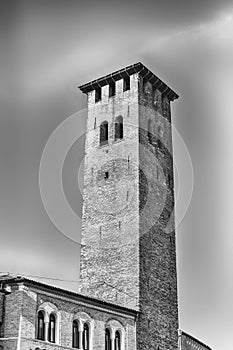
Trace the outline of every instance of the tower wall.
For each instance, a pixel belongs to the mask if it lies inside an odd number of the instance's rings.
[[[140,236],[139,240],[140,260],[140,311],[137,328],[137,343],[138,349],[158,349],[162,350],[177,349],[178,334],[177,282],[174,213],[173,164],[171,119],[170,112],[170,101],[162,96],[160,92],[152,89],[150,83],[143,83],[143,79],[140,79],[139,90],[139,137],[140,141],[139,148],[140,180],[139,184],[140,194]],[[153,94],[157,94],[158,100],[156,104],[156,98]]]
[[[139,313],[136,329],[137,350],[175,350],[178,346],[178,332],[177,285],[174,210],[174,190],[172,140],[170,101],[178,97],[175,93],[143,66],[141,71],[130,75],[130,90],[123,92],[123,79],[116,78],[116,96],[108,98],[109,85],[102,86],[102,100],[95,103],[95,91],[88,92],[88,109],[84,179],[84,196],[81,265],[81,292],[136,309]],[[119,115],[123,116],[124,130],[124,138],[118,141],[114,141],[114,120]],[[104,121],[109,122],[109,142],[103,146],[99,146],[100,124]],[[107,171],[108,178],[104,179]]]
[[[90,92],[88,96],[88,109],[84,175],[84,200],[82,224],[81,274],[80,279],[82,293],[98,297],[108,301],[135,308],[138,307],[139,293],[139,177],[138,168],[139,164],[138,121],[138,74],[130,75],[130,90],[123,92],[123,79],[116,82],[116,95],[108,98],[108,86],[102,87],[102,100],[96,103],[94,91]],[[122,140],[114,140],[114,126],[115,118],[120,115],[123,117],[124,129],[124,136]],[[100,147],[100,125],[103,121],[107,121],[109,125],[109,143]],[[107,171],[109,175],[109,179],[104,178]]]

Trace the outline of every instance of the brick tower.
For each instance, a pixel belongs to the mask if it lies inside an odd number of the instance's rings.
[[[170,103],[179,96],[141,63],[137,63],[79,87],[88,97],[87,128],[85,150],[84,183],[84,202],[83,206],[80,292],[89,295],[138,310],[139,314],[136,327],[137,331],[137,350],[160,350],[177,349],[178,333],[177,285],[174,210],[172,138]]]

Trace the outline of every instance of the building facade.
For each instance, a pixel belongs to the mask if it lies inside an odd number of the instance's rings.
[[[178,98],[177,94],[141,63],[137,63],[81,86],[81,91],[87,95],[87,121],[85,151],[81,262],[80,293],[74,293],[47,285],[22,277],[5,276],[1,278],[0,305],[0,350],[66,350],[76,348],[82,350],[162,350],[193,349],[187,347],[187,342],[178,340],[178,314],[177,291],[176,246],[174,215],[174,186],[172,140],[171,102]]]
[[[101,301],[47,285],[21,277],[6,277],[1,281],[0,318],[0,349],[9,350],[60,350],[81,349],[85,350],[98,349],[136,349],[136,331],[135,324],[138,313],[134,310]]]

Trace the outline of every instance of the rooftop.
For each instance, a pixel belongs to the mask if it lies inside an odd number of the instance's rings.
[[[118,80],[126,78],[128,76],[138,73],[152,84],[153,87],[158,89],[172,101],[179,97],[169,86],[160,79],[152,72],[140,62],[134,64],[109,74],[105,76],[82,85],[78,87],[83,93],[87,93],[98,88],[109,84]]]
[[[89,304],[94,307],[94,306],[105,308],[114,312],[120,312],[127,315],[135,317],[138,313],[136,310],[132,309],[112,303],[103,301],[103,300],[91,297],[64,289],[46,284],[32,279],[27,278],[23,276],[3,275],[5,276],[0,276],[0,283],[3,291],[5,285],[23,284],[28,287],[37,288],[43,291],[56,293],[56,295],[68,297],[80,302],[84,302]]]
[[[191,340],[195,345],[200,345],[207,350],[212,350],[209,346],[203,343],[203,342],[187,333],[181,330],[179,330],[181,336],[185,336],[186,338]]]

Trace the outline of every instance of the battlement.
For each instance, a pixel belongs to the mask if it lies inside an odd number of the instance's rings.
[[[86,94],[94,90],[98,91],[100,89],[104,86],[108,85],[112,88],[113,84],[117,81],[123,79],[127,86],[127,78],[136,73],[146,81],[149,81],[154,89],[158,89],[162,94],[162,96],[167,98],[172,101],[179,97],[172,89],[145,66],[140,62],[131,65],[126,67],[122,69],[116,71],[103,77],[97,79],[82,85],[78,87],[82,92]]]

